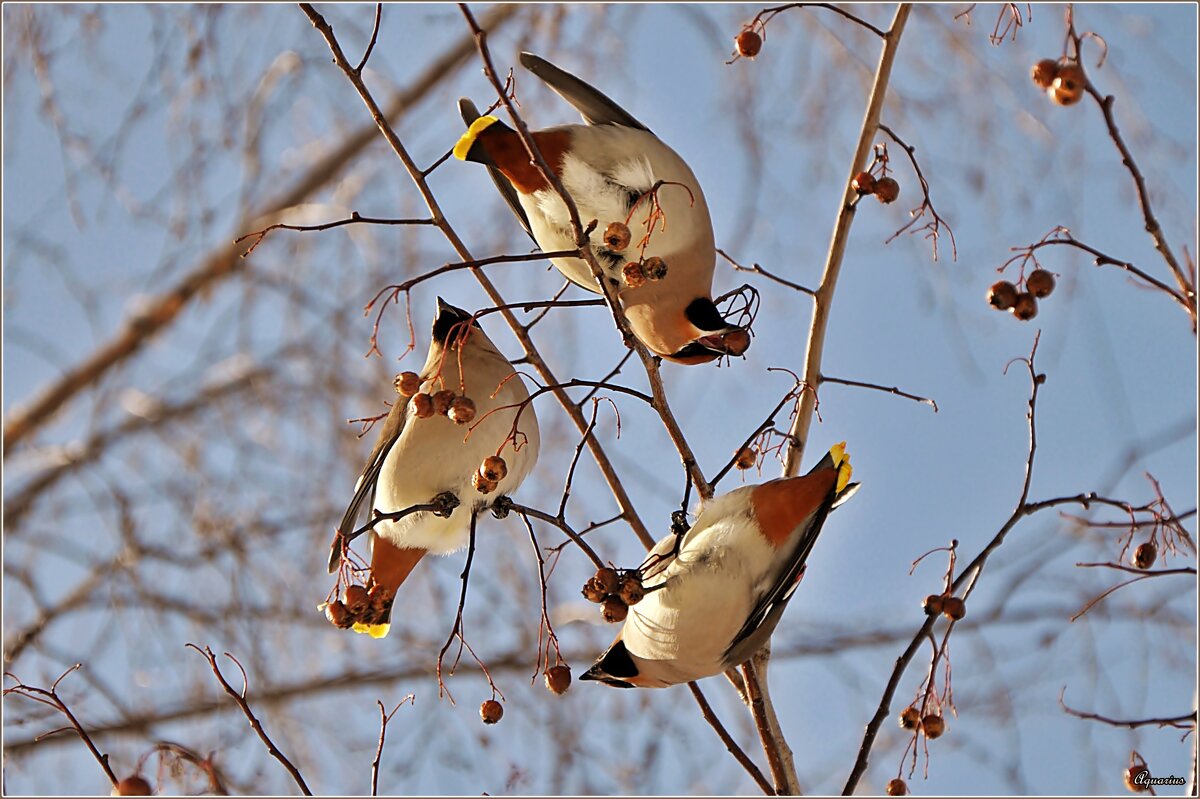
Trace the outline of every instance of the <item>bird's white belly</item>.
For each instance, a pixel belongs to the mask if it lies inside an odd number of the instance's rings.
[[[626,647],[631,654],[654,663],[652,668],[643,669],[643,676],[672,684],[703,678],[724,671],[723,656],[730,641],[745,622],[752,605],[748,581],[731,576],[738,572],[736,565],[728,562],[728,553],[719,561],[711,555],[692,560],[685,552],[668,571],[666,588],[648,593],[641,603],[632,607],[622,635]]]
[[[520,402],[528,396],[522,385],[519,391],[510,390],[521,382],[519,377],[511,379],[495,401],[484,394],[474,397],[479,425],[468,435],[469,425],[458,425],[445,416],[435,415],[426,419],[415,418],[411,404],[405,429],[385,459],[376,494],[376,509],[387,513],[426,503],[442,492],[453,492],[461,503],[447,519],[425,512],[378,524],[374,530],[398,547],[426,549],[435,554],[446,554],[462,548],[469,542],[470,518],[473,509],[490,507],[498,496],[514,492],[535,465],[539,444],[537,427],[530,406],[522,414],[520,428],[528,437],[527,443],[516,453],[509,443],[502,452],[509,472],[488,495],[480,494],[472,484],[472,476],[486,457],[494,454],[511,430],[516,409],[506,408],[483,418],[491,409]]]
[[[578,155],[579,147],[563,156],[561,179],[565,188],[576,204],[581,222],[585,227],[594,219],[598,225],[591,235],[594,252],[605,252],[601,237],[610,222],[627,223],[633,240],[617,260],[597,258],[609,278],[619,281],[626,261],[658,256],[668,263],[668,276],[672,256],[693,247],[697,237],[712,238],[712,225],[705,199],[692,170],[671,150],[647,132],[609,126],[580,127],[573,132],[573,141],[583,145],[587,161]],[[539,246],[545,251],[573,249],[575,245],[567,207],[552,187],[519,197]],[[597,284],[586,262],[578,258],[555,258],[552,262],[571,281],[590,288]],[[655,194],[658,207],[649,195],[639,201],[630,216],[628,191],[646,192],[663,180]]]

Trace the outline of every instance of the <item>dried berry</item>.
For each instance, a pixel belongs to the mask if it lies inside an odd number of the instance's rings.
[[[410,371],[405,371],[396,376],[394,382],[394,386],[397,393],[403,396],[410,397],[418,393],[420,388],[421,380],[417,373]]]
[[[644,274],[649,281],[657,281],[663,279],[667,275],[668,269],[667,263],[661,258],[656,256],[652,256],[645,260],[642,266]]]
[[[603,235],[603,240],[605,244],[610,250],[617,251],[622,251],[628,246],[631,240],[630,229],[622,222],[616,221],[609,224],[606,228]]]
[[[941,595],[928,595],[923,602],[923,607],[926,614],[932,616],[940,614],[943,610],[944,606],[944,597]]]
[[[353,616],[358,616],[362,614],[369,605],[370,601],[367,589],[364,586],[356,584],[350,584],[343,590],[341,602],[345,605],[347,611]]]
[[[642,265],[637,262],[630,262],[625,265],[622,272],[623,280],[627,287],[632,288],[637,288],[645,284],[646,278]]]
[[[755,30],[745,29],[735,37],[735,42],[738,54],[743,57],[752,58],[756,56],[760,51],[763,43],[762,38]]]
[[[475,418],[476,412],[476,407],[474,402],[468,397],[464,396],[460,396],[453,399],[447,412],[448,417],[457,424],[461,425],[469,423]]]
[[[889,796],[905,796],[909,792],[905,781],[900,778],[892,778],[887,784],[885,793]]]
[[[868,195],[874,193],[876,184],[874,176],[870,172],[864,171],[859,173],[852,179],[851,185],[858,195]]]
[[[506,463],[504,459],[497,455],[487,457],[479,468],[480,475],[490,480],[497,482],[505,478],[508,472]]]
[[[1131,765],[1125,773],[1124,780],[1126,787],[1133,792],[1144,792],[1150,790],[1150,785],[1143,781],[1150,776],[1145,764]]]
[[[614,596],[609,596],[604,602],[602,610],[602,615],[605,621],[609,623],[616,623],[624,621],[628,614],[628,606],[620,597]]]
[[[1036,316],[1038,311],[1037,302],[1033,295],[1027,292],[1023,292],[1018,294],[1010,311],[1014,316],[1022,321],[1028,321],[1032,319]]]
[[[1086,79],[1082,68],[1076,63],[1069,63],[1059,67],[1050,87],[1047,91],[1052,101],[1059,105],[1068,106],[1078,102],[1083,96]]]
[[[433,409],[435,414],[440,415],[444,415],[448,412],[455,397],[454,391],[443,389],[432,395]]]
[[[1026,285],[1028,292],[1036,298],[1043,298],[1049,296],[1054,290],[1056,283],[1054,275],[1048,271],[1043,269],[1036,269],[1026,277]]]
[[[1033,66],[1031,72],[1031,77],[1034,83],[1043,89],[1049,89],[1058,73],[1058,63],[1053,59],[1042,59]]]
[[[887,204],[895,201],[899,197],[900,189],[898,182],[890,177],[883,177],[876,180],[874,190],[874,194],[881,203]]]
[[[640,577],[636,574],[625,574],[620,581],[617,593],[622,602],[629,606],[635,605],[641,601],[645,596],[646,592],[642,584]]]
[[[118,781],[113,787],[110,795],[115,796],[149,796],[153,795],[153,791],[152,787],[148,781],[139,775],[133,775]]]
[[[1148,541],[1139,545],[1135,550],[1132,561],[1133,565],[1137,568],[1143,570],[1150,569],[1156,561],[1157,553],[1157,549],[1154,543]]]
[[[899,715],[899,724],[904,729],[911,730],[915,729],[919,726],[921,719],[919,710],[914,706],[909,706]]]
[[[988,297],[988,302],[996,309],[1002,311],[1012,308],[1019,293],[1013,283],[1002,280],[996,282],[989,288]]]
[[[738,470],[747,470],[755,466],[757,462],[757,456],[754,450],[750,447],[744,447],[737,452],[734,465]]]
[[[483,723],[491,725],[500,721],[503,715],[503,706],[497,701],[492,698],[481,703],[480,710],[480,715]]]
[[[606,594],[611,594],[616,593],[619,587],[619,577],[616,570],[606,567],[601,567],[596,572],[593,578],[603,589]]]
[[[922,719],[921,725],[926,737],[931,740],[938,738],[945,732],[945,722],[942,716],[935,714],[929,714]]]
[[[568,689],[571,683],[571,674],[569,666],[564,664],[560,664],[548,669],[545,673],[545,682],[547,689],[558,695],[564,694]]]
[[[495,490],[498,484],[497,481],[491,480],[478,471],[472,475],[472,485],[478,492],[485,495]]]
[[[417,418],[424,419],[433,416],[435,411],[433,399],[428,393],[418,393],[411,398],[414,405],[414,412]]]
[[[749,331],[745,329],[740,328],[730,331],[722,336],[722,342],[726,351],[730,356],[737,357],[741,356],[749,347],[751,338]]]
[[[334,601],[326,606],[325,613],[326,617],[332,624],[340,629],[346,629],[350,627],[354,624],[354,619],[348,610],[345,604],[340,601]]]
[[[581,593],[588,601],[596,603],[603,603],[610,593],[602,585],[594,576],[586,582]]]
[[[948,618],[956,621],[962,619],[966,614],[965,602],[960,598],[952,596],[948,596],[943,601],[942,613]]]

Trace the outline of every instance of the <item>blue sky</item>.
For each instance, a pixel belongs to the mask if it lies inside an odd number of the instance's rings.
[[[1014,42],[987,43],[997,8],[981,5],[965,27],[957,6],[918,6],[903,38],[883,121],[914,146],[937,207],[956,232],[957,262],[943,239],[937,263],[920,235],[885,242],[916,204],[917,182],[898,147],[890,147],[902,194],[893,206],[865,200],[858,211],[832,312],[824,364],[828,375],[893,386],[937,400],[939,410],[877,392],[826,384],[805,467],[834,442],[847,439],[864,490],[831,519],[775,640],[779,651],[875,628],[914,630],[945,563],[934,558],[908,576],[912,559],[957,537],[964,562],[974,556],[1013,510],[1023,474],[1028,378],[1005,363],[1028,354],[1039,329],[1042,387],[1034,499],[1094,490],[1140,502],[1150,500],[1148,470],[1178,511],[1195,505],[1196,340],[1177,305],[1064,247],[1044,253],[1060,285],[1027,325],[989,309],[983,296],[1012,247],[1032,243],[1059,224],[1087,243],[1167,278],[1141,222],[1131,184],[1093,102],[1056,108],[1028,80],[1029,65],[1062,49],[1061,7],[1038,5]],[[9,39],[27,8],[4,5],[4,402],[6,413],[107,339],[146,296],[164,290],[235,230],[241,207],[270,197],[368,116],[318,35],[293,5],[192,13],[110,5],[94,46],[76,47],[81,7],[38,8],[69,129],[101,142],[120,141],[114,180],[103,184],[47,121],[29,60]],[[344,503],[366,448],[340,420],[377,413],[409,334],[397,312],[383,329],[383,359],[362,360],[371,324],[357,310],[382,285],[454,259],[435,230],[360,228],[313,234],[274,233],[247,261],[253,276],[227,282],[5,464],[6,499],[69,442],[128,415],[135,394],[185,396],[240,357],[261,364],[334,309],[344,310],[319,354],[338,358],[345,396],[298,394],[272,413],[248,411],[202,443],[195,481],[163,442],[127,447],[105,464],[104,478],[67,485],[34,529],[81,558],[43,558],[25,534],[4,559],[46,570],[49,600],[117,539],[111,509],[92,515],[88,499],[104,481],[132,488],[140,521],[159,536],[200,540],[187,516],[152,499],[163,482],[179,481],[201,502],[239,509],[285,506],[306,510]],[[838,18],[812,9],[777,16],[759,59],[726,65],[729,41],[754,6],[572,6],[560,23],[503,27],[490,40],[497,62],[511,65],[519,48],[533,49],[594,81],[689,160],[706,193],[719,243],[735,257],[811,287],[818,279],[861,119],[878,43]],[[959,716],[936,745],[923,793],[1118,792],[1124,757],[1135,747],[1163,772],[1183,773],[1189,750],[1171,730],[1118,731],[1067,717],[1056,705],[1060,688],[1074,705],[1121,718],[1184,712],[1193,700],[1196,637],[1163,642],[1145,617],[1067,618],[1115,579],[1072,564],[1116,557],[1115,537],[1084,536],[1047,512],[1020,524],[985,572],[967,620],[1003,605],[1020,622],[963,628],[952,649]],[[515,791],[753,792],[680,689],[632,697],[581,684],[558,702],[514,675],[505,723],[481,731],[474,714],[478,674],[464,672],[452,685],[460,703],[438,702],[432,677],[387,686],[391,704],[412,690],[420,708],[395,735],[395,753],[438,731],[429,761],[391,765],[398,791],[498,794],[514,763],[528,775]],[[1079,29],[1101,32],[1110,49],[1103,69],[1084,59],[1099,90],[1116,95],[1116,118],[1150,185],[1154,207],[1176,253],[1196,242],[1196,8],[1190,4],[1077,6]],[[769,367],[799,368],[811,309],[803,295],[758,281],[764,304],[747,358],[722,367],[663,367],[671,404],[707,475],[712,476],[790,385]],[[770,684],[808,791],[838,792],[901,643],[783,660],[773,665]],[[119,694],[149,705],[213,685],[182,641],[202,639],[240,653],[253,647],[250,624],[236,635],[180,621],[117,633],[112,647],[83,646],[97,617],[51,627],[52,644],[67,659],[91,656]],[[676,456],[653,414],[623,402],[619,441],[605,410],[599,429],[643,519],[661,534],[684,485]],[[466,29],[453,5],[389,6],[366,79],[380,95],[407,82]],[[307,220],[420,214],[419,199],[397,161],[379,141],[334,185],[317,194]],[[450,221],[476,253],[521,252],[529,247],[480,169],[450,161],[431,180]],[[551,314],[539,338],[560,378],[603,376],[624,352],[602,308]],[[324,596],[327,518],[306,517],[261,557],[285,604],[309,609]],[[458,136],[457,96],[487,100],[490,88],[473,62],[399,122],[397,131],[421,165],[436,160]],[[403,638],[371,643],[300,624],[277,631],[277,674],[305,673],[303,654],[392,663]],[[95,792],[104,786],[99,769],[74,745],[59,749],[70,769],[35,768],[56,753],[9,766],[6,789],[16,792]],[[344,712],[347,742],[373,744],[375,687],[277,709],[296,747],[314,713]],[[574,617],[587,563],[568,553],[551,582],[564,645],[599,653],[612,631]],[[538,410],[549,446],[518,500],[554,508],[574,440],[549,399]],[[261,767],[265,792],[289,788],[231,716],[158,729],[162,737],[223,740],[240,771]],[[457,555],[410,585],[415,604],[436,596],[440,615],[412,618],[412,641],[444,638],[457,590]],[[584,742],[574,771],[557,775],[546,743],[571,720],[610,713],[623,741]],[[490,608],[527,608],[528,597],[482,588],[467,614],[477,652],[500,652],[515,633],[488,623]],[[486,301],[470,277],[455,273],[415,291],[412,305],[420,352],[437,293],[468,309]],[[1158,580],[1127,588],[1111,604],[1194,615],[1195,587]],[[510,300],[550,296],[562,280],[539,266],[497,266],[492,275]],[[595,467],[582,463],[570,515],[580,525],[615,512]],[[574,120],[569,108],[517,71],[522,111],[534,128]],[[533,580],[523,528],[494,522],[491,558]],[[349,52],[360,52],[370,25],[370,6],[322,7]],[[904,743],[888,723],[863,786],[877,791],[894,772]],[[318,791],[346,790],[369,751],[313,768]],[[629,531],[615,527],[597,541],[605,557],[633,566],[641,549]],[[302,353],[286,358],[288,385],[320,387],[325,364]],[[620,769],[658,735],[667,739],[653,775],[621,778]],[[244,98],[272,62],[280,72],[257,128]],[[748,748],[753,740],[725,685],[705,686]],[[235,585],[256,598],[255,582],[207,568],[194,589]],[[1185,432],[1121,471],[1124,451],[1181,427]],[[250,129],[261,137],[261,178],[249,175],[240,148]],[[6,627],[22,624],[21,593],[5,579]],[[187,42],[202,42],[203,87],[186,68]],[[714,289],[733,289],[748,277],[719,264]],[[506,354],[520,350],[493,316],[485,325]],[[55,658],[39,652],[18,671],[51,674]],[[923,666],[919,657],[902,680],[899,698],[915,692]],[[148,110],[118,138],[127,111],[144,100]],[[186,159],[195,142],[213,147],[199,168]],[[884,27],[892,6],[858,9]],[[410,646],[403,656],[428,666],[431,653]],[[631,364],[622,376],[637,389],[645,379]],[[513,612],[529,636],[537,614]],[[113,740],[115,751],[138,753],[137,741]],[[990,705],[998,683],[1011,706]]]

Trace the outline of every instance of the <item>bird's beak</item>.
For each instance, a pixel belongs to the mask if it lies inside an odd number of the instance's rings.
[[[750,333],[745,329],[734,325],[725,331],[698,337],[677,352],[665,357],[669,360],[684,364],[698,364],[707,362],[723,356],[740,357],[750,346]]]
[[[579,679],[585,681],[598,681],[613,687],[628,688],[636,687],[631,683],[611,676],[607,674],[600,669],[599,665],[594,665],[581,675]]]
[[[731,329],[722,333],[700,337],[696,341],[716,353],[736,357],[743,355],[750,345],[750,334],[746,329],[739,327],[732,327]]]
[[[436,318],[440,319],[445,315],[457,317],[457,321],[461,321],[471,316],[464,310],[452,305],[444,300],[440,295],[436,298],[437,307]]]

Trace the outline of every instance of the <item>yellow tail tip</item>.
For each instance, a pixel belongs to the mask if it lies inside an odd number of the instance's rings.
[[[385,637],[388,633],[391,625],[387,623],[370,625],[356,621],[352,628],[354,632],[369,635],[373,638],[379,639]]]
[[[832,446],[829,452],[834,463],[838,468],[838,477],[835,492],[841,492],[848,484],[853,473],[849,455],[846,451],[846,442],[844,441]]]
[[[466,160],[469,152],[480,134],[489,126],[499,121],[495,116],[486,115],[478,118],[472,122],[468,129],[460,138],[453,149],[453,155],[460,160]]]

